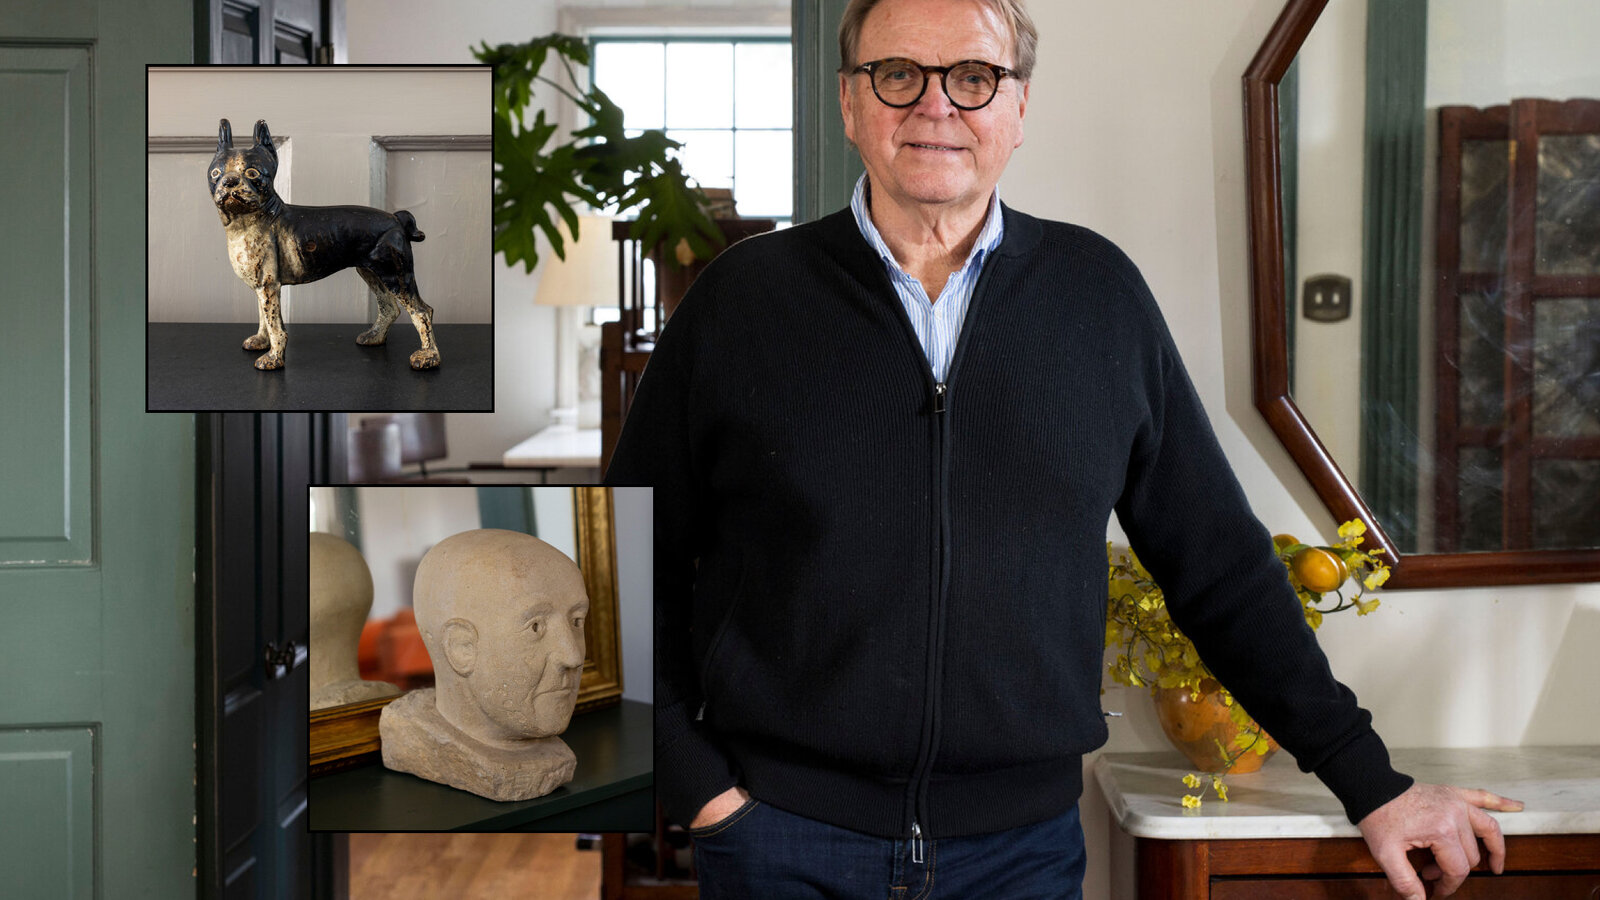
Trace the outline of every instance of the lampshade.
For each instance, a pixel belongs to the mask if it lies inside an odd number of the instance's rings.
[[[541,261],[542,273],[535,300],[538,305],[563,306],[612,306],[618,303],[618,245],[611,237],[611,218],[595,215],[580,215],[579,220],[579,240],[573,241],[569,238],[564,245],[565,259],[560,258],[549,248]]]

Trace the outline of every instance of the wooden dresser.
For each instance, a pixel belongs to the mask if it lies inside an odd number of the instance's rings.
[[[1094,770],[1115,822],[1133,838],[1138,897],[1142,900],[1256,900],[1285,900],[1390,898],[1392,893],[1355,827],[1348,823],[1335,797],[1312,776],[1301,773],[1285,753],[1271,759],[1260,773],[1228,777],[1230,802],[1224,804],[1208,793],[1200,810],[1182,809],[1184,762],[1175,752],[1102,755]],[[1553,747],[1545,748],[1417,749],[1393,751],[1395,767],[1423,781],[1484,788],[1525,802],[1524,812],[1496,814],[1507,839],[1507,871],[1498,877],[1488,871],[1487,855],[1455,897],[1557,900],[1600,900],[1600,747]]]

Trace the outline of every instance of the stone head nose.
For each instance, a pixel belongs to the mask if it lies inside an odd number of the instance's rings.
[[[584,637],[582,631],[574,629],[569,632],[565,629],[557,629],[559,642],[551,651],[550,662],[554,665],[567,670],[582,668],[585,656]]]

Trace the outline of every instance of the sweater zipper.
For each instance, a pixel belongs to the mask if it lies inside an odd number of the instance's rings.
[[[941,702],[942,654],[948,567],[949,543],[946,510],[946,453],[945,416],[947,408],[948,386],[946,382],[934,382],[932,404],[935,449],[934,504],[938,517],[936,540],[935,569],[933,574],[928,646],[927,683],[925,695],[924,728],[917,764],[909,786],[912,815],[910,842],[913,864],[922,864],[925,860],[920,820],[925,816],[926,789],[939,737],[938,710]]]
[[[932,595],[933,606],[929,632],[929,655],[923,741],[909,787],[911,810],[911,849],[914,863],[924,862],[923,834],[920,823],[926,816],[926,795],[940,734],[938,711],[941,705],[943,645],[950,563],[948,420],[950,386],[972,329],[973,317],[986,291],[994,258],[992,254],[985,262],[974,290],[951,363],[942,381],[936,381],[930,368],[925,370],[932,389],[933,436],[935,465],[934,490],[937,520],[935,568]],[[907,318],[906,325],[915,345],[921,348]]]
[[[945,380],[936,381],[914,329],[887,272],[878,268],[887,296],[895,299],[893,305],[931,389],[936,470],[934,489],[938,519],[936,534],[936,569],[933,579],[927,688],[924,715],[924,728],[913,773],[907,787],[907,798],[911,821],[909,834],[914,862],[922,863],[924,852],[920,822],[926,817],[926,790],[939,733],[937,718],[942,654],[944,603],[947,586],[949,553],[946,443],[945,439],[949,386],[971,331],[972,316],[985,292],[997,252],[992,252],[984,260]],[[703,702],[698,715],[704,715],[705,707]]]

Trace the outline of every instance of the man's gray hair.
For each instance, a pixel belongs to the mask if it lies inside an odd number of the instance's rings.
[[[1010,25],[1016,61],[1011,67],[1019,80],[1028,82],[1036,58],[1037,30],[1022,0],[980,0]],[[862,27],[869,14],[882,0],[850,0],[841,19],[838,32],[840,49],[841,72],[848,73],[860,63],[856,58]]]

